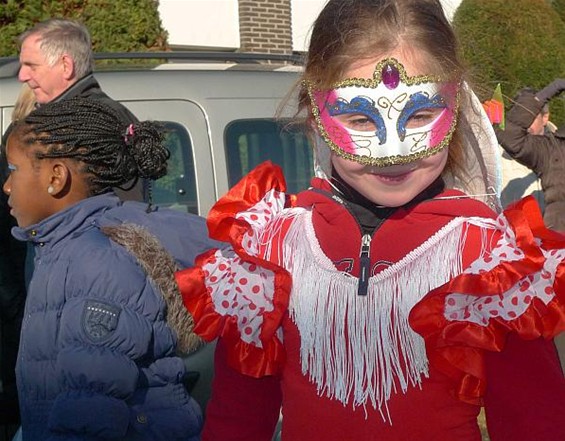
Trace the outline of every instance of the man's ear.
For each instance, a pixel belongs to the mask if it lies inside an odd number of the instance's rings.
[[[67,54],[63,54],[62,56],[63,72],[63,76],[65,80],[72,80],[75,76],[75,72],[74,61],[71,56]]]

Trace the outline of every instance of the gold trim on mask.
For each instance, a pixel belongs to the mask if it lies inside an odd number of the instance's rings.
[[[369,79],[359,78],[348,78],[335,83],[328,89],[320,90],[309,80],[302,80],[302,87],[305,87],[311,104],[311,112],[314,118],[319,134],[334,153],[345,159],[369,166],[385,167],[393,165],[405,164],[434,155],[448,146],[457,126],[460,103],[460,84],[458,85],[455,103],[453,120],[447,133],[443,139],[437,146],[409,155],[397,155],[377,158],[369,156],[354,155],[345,151],[331,140],[320,118],[320,111],[313,95],[314,91],[330,90],[347,87],[363,87],[376,89],[382,82],[382,71],[385,66],[392,65],[398,70],[400,81],[409,86],[418,85],[426,83],[440,83],[449,81],[438,75],[424,75],[408,76],[403,65],[394,58],[386,58],[378,63],[375,67],[373,78]]]

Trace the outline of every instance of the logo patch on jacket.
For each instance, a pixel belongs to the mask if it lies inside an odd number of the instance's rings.
[[[88,300],[85,305],[82,320],[82,326],[85,333],[89,339],[95,342],[99,342],[107,338],[114,332],[117,327],[119,317],[121,310],[119,307],[98,301]]]

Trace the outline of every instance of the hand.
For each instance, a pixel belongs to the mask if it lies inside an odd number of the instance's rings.
[[[537,93],[536,98],[541,102],[545,104],[547,102],[555,96],[559,94],[565,90],[565,78],[561,78],[555,80]]]

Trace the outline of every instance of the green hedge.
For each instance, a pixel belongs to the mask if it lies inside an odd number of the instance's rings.
[[[34,23],[53,17],[62,17],[75,19],[81,21],[89,28],[92,37],[94,52],[140,51],[158,51],[167,49],[167,32],[163,29],[158,12],[158,2],[154,0],[68,0],[56,1],[34,0],[3,0],[0,4],[0,56],[12,56],[18,53],[16,39],[19,34],[32,27]]]
[[[489,98],[496,85],[500,83],[508,106],[518,90],[524,87],[542,88],[556,78],[565,78],[565,23],[562,19],[565,8],[565,0],[463,0],[455,14],[453,23],[463,50],[463,55],[470,69],[472,81],[479,96],[483,100]],[[565,123],[565,95],[553,100],[550,104],[552,121],[559,125]]]
[[[555,0],[551,1],[551,4],[554,9],[559,15],[564,22],[565,22],[565,0]]]

